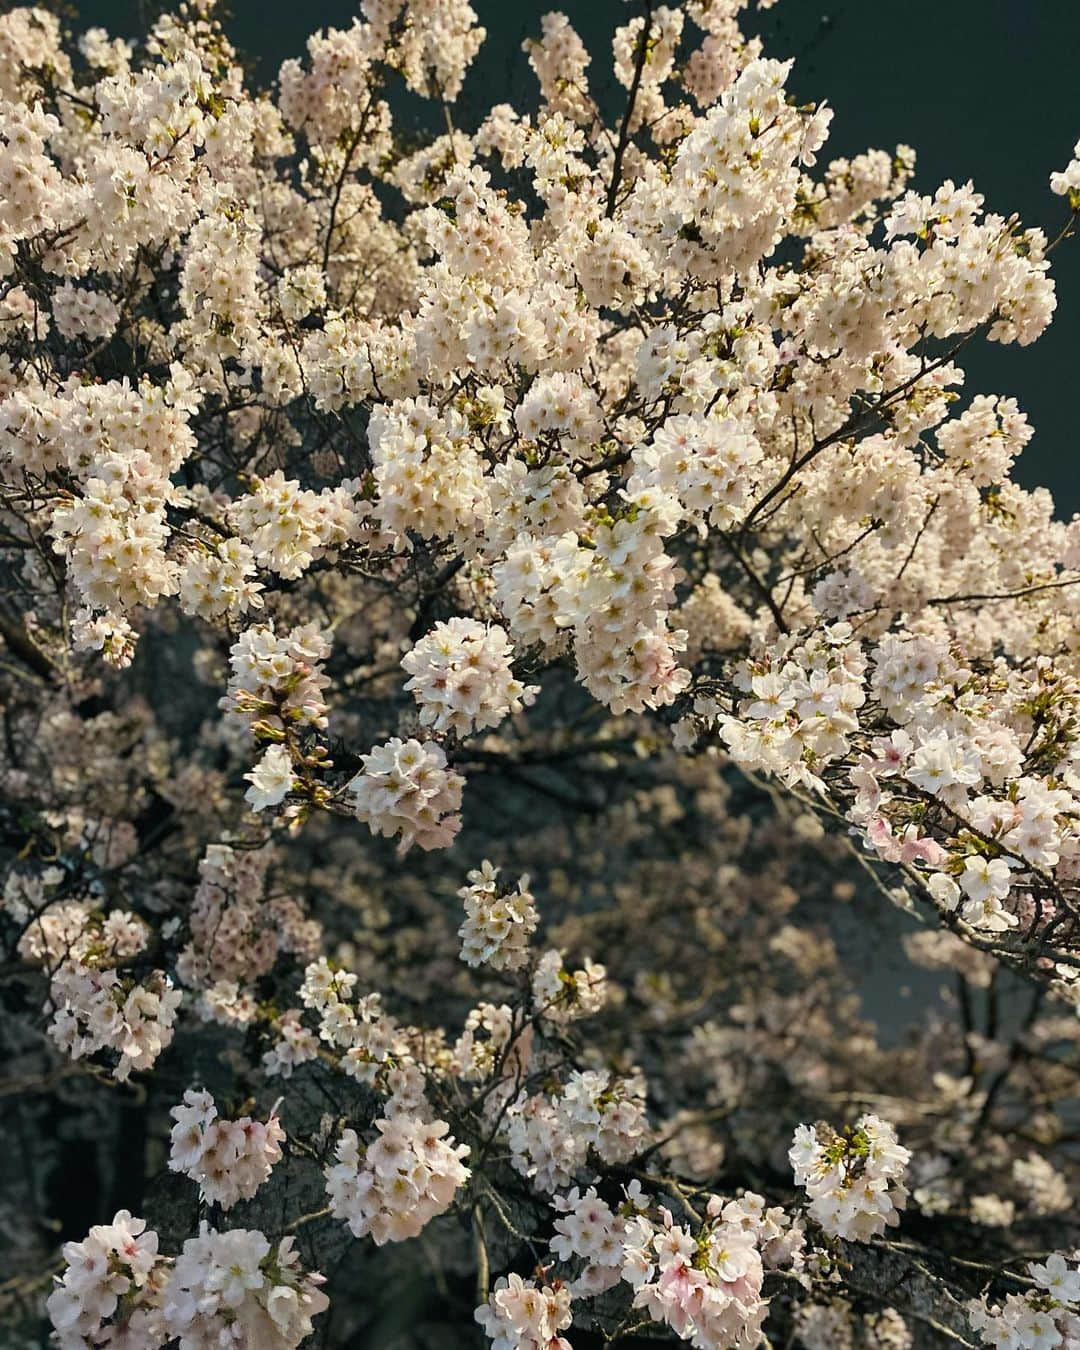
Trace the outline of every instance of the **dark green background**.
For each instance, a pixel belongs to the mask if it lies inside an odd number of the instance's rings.
[[[1068,215],[1062,200],[1048,192],[1050,171],[1064,167],[1080,134],[1080,0],[899,0],[889,6],[869,0],[782,0],[772,12],[748,15],[748,27],[765,35],[768,55],[798,58],[792,84],[801,100],[827,100],[837,112],[823,158],[906,142],[918,151],[917,188],[931,192],[944,178],[973,179],[991,211],[1019,213],[1026,224],[1040,224],[1053,237]],[[1054,257],[1059,305],[1055,322],[1041,341],[1025,349],[984,344],[965,355],[969,390],[1016,396],[1036,426],[1036,435],[1018,464],[1017,476],[1025,486],[1049,485],[1065,517],[1080,509],[1080,473],[1074,448],[1076,359],[1080,329],[1080,243],[1080,237],[1065,241]],[[527,103],[535,98],[535,82],[520,49],[523,37],[539,32],[540,16],[558,0],[471,0],[489,36],[466,84],[456,116],[459,125],[469,129],[485,106],[500,101]],[[260,79],[270,81],[285,57],[301,54],[308,34],[319,27],[348,25],[359,6],[346,0],[233,0],[228,29],[241,50],[255,61]],[[562,4],[593,54],[593,90],[608,108],[620,107],[622,94],[611,78],[610,33],[637,10],[621,0],[563,0]],[[81,0],[80,19],[131,36],[141,31],[139,0]]]

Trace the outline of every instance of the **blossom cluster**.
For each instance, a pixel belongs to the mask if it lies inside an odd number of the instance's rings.
[[[171,1134],[169,1169],[186,1174],[199,1185],[200,1195],[206,1202],[219,1205],[225,1212],[239,1201],[251,1199],[269,1176],[274,1165],[281,1160],[285,1134],[275,1113],[264,1122],[245,1116],[232,1120],[220,1117],[212,1096],[205,1091],[187,1090],[181,1103],[169,1112],[175,1122]]]
[[[1068,824],[1077,806],[1072,765],[1078,752],[1075,731],[1079,693],[1073,679],[1060,677],[1041,659],[1027,673],[1006,669],[1003,661],[975,663],[942,637],[903,632],[883,637],[869,652],[853,637],[849,623],[839,622],[804,642],[787,641],[776,651],[745,663],[735,679],[744,696],[737,717],[719,715],[721,734],[739,761],[840,799],[869,846],[880,858],[916,869],[923,886],[945,912],[956,913],[969,928],[993,935],[1017,926],[1024,911],[1043,905],[1045,914],[1068,902],[1050,878],[1071,889],[1076,843]],[[833,765],[855,754],[855,766],[838,778]],[[862,715],[865,708],[882,708],[886,716],[875,725]]]
[[[403,853],[414,844],[425,850],[446,847],[461,828],[460,809],[464,777],[448,767],[446,754],[439,745],[395,737],[362,756],[363,769],[348,785],[353,813],[375,833],[388,837],[400,836],[400,848]]]
[[[911,1153],[899,1143],[892,1125],[868,1113],[859,1118],[855,1126],[839,1134],[826,1125],[798,1126],[789,1155],[796,1184],[805,1189],[811,1200],[808,1212],[828,1235],[861,1242],[884,1233],[887,1227],[896,1227],[909,1195],[902,1179]]]
[[[320,925],[307,918],[298,902],[286,896],[265,897],[266,873],[270,858],[268,851],[238,848],[221,842],[209,845],[198,865],[199,879],[187,916],[188,941],[180,951],[176,965],[181,979],[190,986],[207,989],[225,983],[246,987],[271,970],[280,953],[287,952],[300,957],[315,955],[320,939]]]
[[[64,1350],[78,1350],[107,1341],[113,1328],[123,1325],[136,1344],[155,1345],[163,1343],[164,1337],[153,1340],[150,1326],[151,1316],[147,1306],[161,1287],[163,1271],[156,1232],[147,1229],[146,1221],[121,1209],[110,1224],[94,1225],[83,1241],[64,1244],[65,1271],[47,1302],[50,1319]]]
[[[215,1231],[204,1223],[197,1237],[187,1240],[173,1267],[163,1298],[163,1315],[167,1336],[179,1338],[181,1344],[207,1344],[236,1336],[240,1327],[240,1344],[266,1346],[273,1350],[291,1350],[313,1332],[313,1318],[328,1308],[329,1300],[322,1290],[323,1276],[302,1270],[293,1237],[287,1236],[274,1244],[259,1231],[245,1230]]]
[[[1027,1273],[1033,1287],[1022,1294],[1010,1293],[1000,1305],[988,1305],[985,1301],[971,1303],[968,1317],[982,1344],[1005,1350],[1018,1350],[1022,1347],[1044,1350],[1067,1346],[1080,1332],[1080,1270],[1076,1264],[1075,1254],[1071,1261],[1062,1253],[1052,1253],[1041,1263],[1028,1263]]]
[[[416,1237],[431,1220],[448,1209],[470,1173],[461,1160],[469,1154],[468,1146],[456,1144],[443,1121],[426,1122],[401,1115],[374,1121],[375,1137],[365,1146],[354,1129],[345,1129],[334,1148],[337,1162],[326,1169],[326,1188],[332,1214],[346,1222],[355,1237],[371,1236],[377,1245]]]
[[[710,1350],[725,1350],[756,1339],[767,1308],[762,1296],[763,1266],[753,1233],[741,1224],[725,1222],[723,1210],[714,1197],[710,1219],[696,1235],[667,1215],[663,1227],[648,1234],[635,1256],[631,1282],[635,1287],[634,1305],[645,1308],[653,1320],[667,1324],[680,1338]]]
[[[538,1014],[555,1023],[567,1023],[598,1013],[607,1001],[608,993],[607,973],[605,967],[585,956],[583,968],[574,971],[568,970],[564,963],[564,953],[557,949],[550,949],[539,958],[533,971],[531,985],[533,1004]]]
[[[491,1342],[491,1350],[570,1350],[570,1343],[560,1333],[572,1324],[570,1291],[565,1287],[541,1286],[513,1272],[500,1278],[487,1303],[476,1310],[476,1319]]]
[[[502,627],[487,627],[475,620],[458,617],[437,625],[403,658],[402,667],[411,677],[403,687],[412,692],[419,706],[421,724],[438,732],[455,731],[462,735],[498,725],[508,714],[518,712],[538,694],[538,686],[523,686],[511,674],[512,648]]]
[[[186,1241],[180,1254],[172,1262],[158,1253],[158,1233],[148,1229],[145,1220],[120,1210],[109,1225],[94,1226],[85,1240],[64,1245],[65,1272],[49,1299],[49,1313],[64,1350],[107,1344],[121,1344],[156,1350],[175,1342],[186,1347],[228,1343],[240,1347],[290,1350],[311,1334],[314,1318],[328,1307],[321,1274],[303,1271],[291,1236],[272,1244],[261,1232],[245,1230],[216,1231],[204,1223],[198,1236]]]
[[[648,1132],[644,1101],[645,1083],[640,1077],[619,1078],[606,1071],[586,1070],[573,1072],[555,1094],[519,1095],[505,1110],[505,1132],[513,1166],[540,1191],[549,1193],[571,1186],[584,1167],[591,1152],[606,1163],[625,1162],[647,1144]]]
[[[103,914],[86,902],[57,900],[41,908],[24,927],[17,949],[25,961],[44,967],[49,977],[45,1011],[50,1014],[49,1036],[60,1049],[77,1061],[106,1051],[113,1059],[112,1076],[124,1082],[133,1071],[147,1071],[171,1041],[182,995],[162,969],[136,975],[124,968],[145,949],[150,934],[145,921],[130,912],[118,910]]]
[[[758,1343],[768,1306],[762,1292],[766,1271],[795,1265],[802,1256],[803,1234],[778,1207],[767,1208],[763,1197],[749,1192],[736,1201],[710,1195],[704,1215],[689,1225],[678,1224],[667,1206],[657,1205],[636,1180],[625,1187],[615,1209],[592,1186],[583,1192],[578,1187],[552,1201],[558,1216],[550,1249],[560,1263],[572,1265],[580,1272],[574,1280],[557,1279],[541,1288],[515,1274],[498,1282],[487,1303],[476,1310],[476,1318],[496,1346],[533,1347],[566,1343],[557,1333],[571,1325],[573,1304],[625,1283],[633,1290],[632,1308],[644,1311],[648,1320],[668,1327],[680,1338],[706,1350],[728,1350]]]
[[[358,977],[352,972],[332,969],[324,957],[305,968],[299,998],[304,1007],[315,1011],[319,1016],[318,1042],[338,1053],[340,1067],[345,1074],[361,1082],[373,1083],[409,1061],[408,1043],[396,1020],[382,1008],[382,997],[378,992],[357,997]]]
[[[537,928],[538,917],[533,898],[528,888],[529,878],[522,876],[512,889],[499,885],[498,869],[485,859],[480,868],[469,871],[466,885],[457,892],[464,904],[465,919],[459,931],[462,959],[470,966],[487,965],[496,970],[517,970],[529,959],[529,940]]]

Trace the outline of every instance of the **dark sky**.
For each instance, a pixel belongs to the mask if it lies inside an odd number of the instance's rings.
[[[768,55],[797,58],[792,87],[803,101],[826,99],[837,112],[822,159],[908,142],[919,153],[915,186],[930,193],[943,179],[973,180],[990,211],[1019,212],[1025,224],[1040,224],[1052,238],[1067,218],[1063,201],[1049,193],[1048,174],[1065,166],[1080,132],[1080,100],[1075,72],[1080,50],[1079,0],[909,0],[888,7],[868,0],[781,0],[774,10],[750,17],[748,26],[765,34]],[[1065,517],[1080,509],[1080,468],[1074,446],[1077,420],[1069,391],[1072,379],[1080,378],[1080,239],[1067,240],[1054,255],[1059,304],[1055,322],[1042,339],[1028,348],[982,345],[965,356],[968,391],[1015,395],[1034,423],[1037,434],[1019,462],[1017,476],[1025,486],[1049,485]],[[466,129],[485,103],[532,100],[536,86],[519,47],[524,36],[538,32],[540,16],[552,7],[565,10],[594,55],[593,91],[610,107],[621,97],[610,76],[610,33],[636,10],[618,0],[471,0],[490,36],[465,85],[457,120]],[[271,80],[282,58],[301,54],[308,33],[319,27],[348,25],[359,6],[349,0],[233,0],[229,31],[242,50],[256,59],[262,78]],[[81,19],[129,36],[139,31],[137,0],[80,0]]]

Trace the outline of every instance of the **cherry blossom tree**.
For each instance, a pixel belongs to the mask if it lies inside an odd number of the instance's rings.
[[[1080,524],[1009,477],[1033,430],[1015,399],[965,387],[966,348],[1037,340],[1056,308],[1050,260],[1080,216],[1080,156],[1049,177],[1045,229],[993,211],[969,181],[916,192],[910,147],[824,160],[831,111],[789,93],[790,68],[739,29],[746,0],[633,5],[607,51],[588,52],[565,14],[549,13],[526,49],[537,87],[465,124],[458,99],[485,34],[467,0],[362,0],[351,28],[317,33],[267,91],[252,88],[208,0],[160,16],[137,46],[24,7],[0,15],[0,712],[2,723],[0,978],[5,1059],[1,1309],[12,1343],[125,1350],[337,1346],[551,1350],[683,1341],[699,1349],[1080,1345],[1080,1234],[1075,1217],[1080,966]],[[403,90],[428,102],[436,129],[420,137],[398,111]],[[921,991],[898,1036],[902,984]],[[619,106],[598,96],[612,60]]]

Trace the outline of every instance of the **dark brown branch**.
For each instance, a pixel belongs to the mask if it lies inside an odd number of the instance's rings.
[[[645,0],[645,16],[636,54],[634,71],[614,156],[612,175],[607,194],[605,217],[609,219],[614,216],[618,192],[621,180],[624,155],[629,141],[631,124],[644,69],[648,57],[651,28],[652,0]]]
[[[35,673],[50,683],[55,681],[57,673],[52,663],[44,653],[35,645],[21,625],[0,611],[0,636],[10,651]]]

